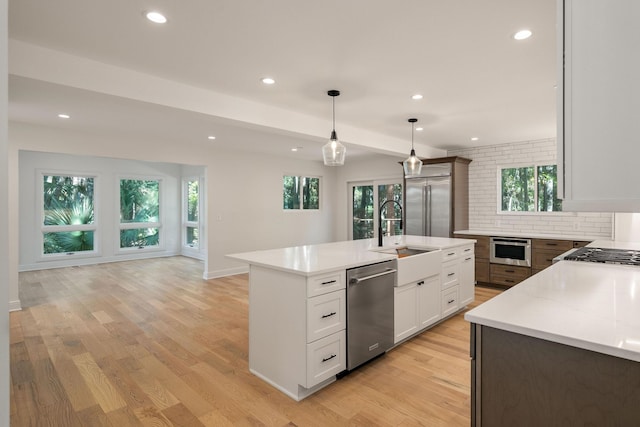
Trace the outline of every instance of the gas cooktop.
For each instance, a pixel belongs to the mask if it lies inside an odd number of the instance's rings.
[[[640,250],[634,250],[613,249],[605,248],[599,248],[583,247],[585,248],[580,248],[564,257],[565,260],[593,262],[614,264],[635,265],[640,266]]]

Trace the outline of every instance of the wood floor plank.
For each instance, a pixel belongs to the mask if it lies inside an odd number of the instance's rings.
[[[10,315],[11,399],[11,425],[19,427],[37,425],[68,426],[262,426],[469,426],[470,408],[469,325],[460,313],[407,342],[302,401],[296,402],[248,372],[248,274],[209,280],[202,280],[203,262],[183,257],[154,259],[19,273],[20,295],[24,310]],[[499,290],[477,287],[474,306],[499,294]]]
[[[117,390],[109,380],[93,358],[88,352],[83,354],[72,357],[73,362],[77,367],[97,402],[105,413],[111,412],[127,406],[126,402],[120,395]]]

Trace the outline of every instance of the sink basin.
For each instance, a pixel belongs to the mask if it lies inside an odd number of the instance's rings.
[[[400,286],[435,275],[440,274],[442,266],[442,251],[438,249],[432,249],[416,248],[405,246],[399,246],[397,247],[385,247],[371,250],[376,252],[396,255],[398,258],[398,267],[397,286]]]
[[[400,258],[422,254],[433,251],[432,249],[410,248],[411,247],[401,246],[403,247],[392,248],[388,248],[377,250],[373,250],[381,253],[395,254]]]

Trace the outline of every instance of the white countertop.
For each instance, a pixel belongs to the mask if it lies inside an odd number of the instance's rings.
[[[232,254],[225,256],[247,263],[308,276],[342,269],[346,269],[387,260],[397,259],[395,255],[380,253],[373,250],[407,245],[412,247],[437,250],[461,246],[476,242],[472,239],[457,239],[434,237],[405,235],[385,237],[382,248],[377,247],[377,239],[368,239],[319,244]]]
[[[561,261],[464,314],[467,321],[572,346],[640,362],[640,267],[583,262]],[[640,243],[602,241],[595,242],[589,246],[625,249],[640,248]]]
[[[587,241],[591,241],[604,238],[600,236],[572,235],[566,234],[555,234],[541,233],[533,231],[529,232],[517,232],[505,230],[460,230],[453,233],[461,236],[467,235],[490,236],[507,237],[528,238],[547,239],[566,240]]]

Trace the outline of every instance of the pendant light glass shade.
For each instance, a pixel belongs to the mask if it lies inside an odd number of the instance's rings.
[[[326,93],[333,98],[333,126],[330,139],[322,148],[324,164],[327,166],[340,166],[344,165],[346,153],[346,147],[339,142],[335,129],[335,97],[340,95],[339,90],[330,90]]]
[[[415,177],[420,175],[422,167],[422,160],[417,157],[415,153],[414,146],[414,125],[418,120],[415,118],[411,118],[407,120],[412,124],[411,150],[410,155],[403,163],[405,177]]]

